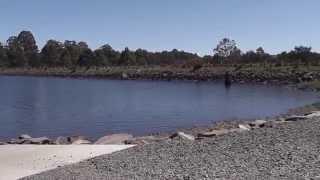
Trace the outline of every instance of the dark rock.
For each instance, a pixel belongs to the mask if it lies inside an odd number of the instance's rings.
[[[285,117],[285,121],[296,121],[309,119],[305,116],[291,116],[286,118]]]
[[[112,135],[108,135],[100,138],[93,144],[125,144],[125,141],[129,140],[133,138],[133,136],[129,134],[110,134]]]
[[[267,122],[266,120],[256,120],[249,123],[250,128],[251,127],[256,128],[260,128],[265,127],[265,126]]]

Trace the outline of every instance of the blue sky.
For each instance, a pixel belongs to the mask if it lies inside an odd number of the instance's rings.
[[[236,40],[240,49],[244,51],[254,49],[261,45],[268,53],[278,53],[284,50],[290,50],[296,45],[303,45],[312,46],[314,51],[320,51],[320,0],[314,0],[304,1],[300,0],[24,0],[0,0],[0,15],[2,24],[0,30],[0,39],[3,43],[10,36],[18,33],[22,30],[32,30],[40,47],[49,39],[86,41],[92,49],[108,43],[116,49],[120,50],[127,46],[131,49],[142,48],[153,51],[168,50],[175,48],[197,53],[201,55],[210,54],[220,39],[227,37]]]

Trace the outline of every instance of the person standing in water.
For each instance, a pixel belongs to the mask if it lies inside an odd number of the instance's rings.
[[[230,87],[231,85],[231,77],[228,71],[227,73],[226,71],[225,76],[225,85],[226,87]]]

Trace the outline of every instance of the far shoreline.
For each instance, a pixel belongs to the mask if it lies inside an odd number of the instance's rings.
[[[230,73],[231,82],[237,84],[250,84],[273,85],[283,85],[296,87],[300,89],[305,89],[320,90],[320,72],[317,70],[303,69],[305,68],[298,69],[292,66],[284,67],[275,67],[272,69],[259,69],[260,66],[245,68],[238,70],[234,70],[234,67],[229,65],[225,66],[204,67],[196,71],[192,71],[192,68],[186,68],[167,66],[124,66],[102,67],[95,67],[87,68],[81,67],[73,69],[61,67],[53,68],[0,68],[0,75],[11,76],[22,76],[45,77],[73,78],[80,79],[99,79],[122,80],[140,80],[163,81],[177,81],[212,82],[225,80],[225,74]]]

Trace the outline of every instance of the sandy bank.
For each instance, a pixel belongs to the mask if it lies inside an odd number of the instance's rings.
[[[0,180],[8,180],[15,179],[53,169],[61,166],[70,164],[78,162],[86,159],[105,154],[109,154],[113,152],[118,151],[132,147],[128,145],[53,145],[55,146],[49,145],[4,145],[0,147]]]

